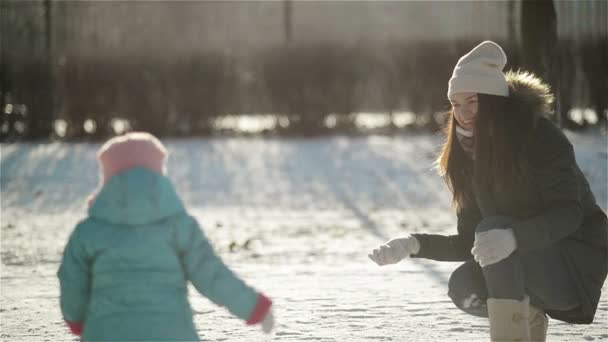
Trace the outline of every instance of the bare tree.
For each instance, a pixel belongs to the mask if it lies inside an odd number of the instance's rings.
[[[293,26],[292,16],[293,12],[293,7],[292,0],[284,0],[284,23],[285,41],[287,45],[291,43],[292,38]]]
[[[521,3],[521,24],[522,54],[523,64],[525,68],[531,71],[548,83],[556,94],[556,98],[555,119],[561,127],[563,116],[562,111],[568,109],[560,107],[561,99],[558,73],[560,61],[556,49],[558,43],[557,30],[557,19],[556,12],[553,0],[523,0]]]
[[[48,138],[52,132],[53,106],[52,79],[51,67],[52,63],[52,57],[51,53],[52,43],[52,2],[49,0],[43,0],[43,17],[41,50],[43,51],[39,56],[39,60],[35,64],[39,65],[39,74],[38,86],[32,85],[35,90],[30,106],[31,110],[28,116],[28,137],[33,139]]]

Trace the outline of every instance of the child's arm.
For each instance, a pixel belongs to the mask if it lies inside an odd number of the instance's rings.
[[[58,272],[60,284],[60,304],[62,313],[65,321],[73,334],[77,335],[81,335],[84,327],[84,322],[90,294],[90,281],[89,262],[79,237],[79,227],[78,225],[72,234],[64,251],[61,265]]]
[[[272,304],[271,300],[247,285],[227,267],[215,253],[195,219],[190,218],[186,227],[178,227],[176,234],[177,236],[179,253],[187,276],[199,292],[218,305],[224,306],[234,315],[244,320],[249,324],[256,324],[261,322],[267,315]]]

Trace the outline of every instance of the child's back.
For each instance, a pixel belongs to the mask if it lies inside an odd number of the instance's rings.
[[[189,216],[168,178],[158,172],[136,166],[108,177],[89,210],[89,217],[78,225],[69,240],[59,272],[61,287],[61,307],[65,319],[73,325],[84,324],[84,340],[198,340],[192,317],[192,311],[187,298],[187,285],[188,279],[204,295],[217,304],[227,307],[233,314],[251,324],[259,322],[269,313],[270,301],[248,286],[231,272],[215,254],[194,218]]]

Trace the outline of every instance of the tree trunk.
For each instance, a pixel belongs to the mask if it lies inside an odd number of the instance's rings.
[[[532,72],[549,84],[554,93],[558,88],[559,74],[559,59],[557,55],[558,49],[556,49],[558,43],[557,30],[557,18],[553,0],[537,0],[533,1],[521,1],[521,24],[522,60],[524,68]],[[560,95],[557,91],[556,98],[555,119],[561,127],[563,118],[563,111],[567,111],[569,108],[562,108]]]

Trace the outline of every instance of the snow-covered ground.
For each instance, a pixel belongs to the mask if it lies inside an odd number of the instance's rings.
[[[413,136],[328,137],[316,139],[228,138],[173,140],[165,141],[170,151],[169,174],[190,210],[200,221],[221,256],[242,276],[275,299],[276,334],[267,336],[237,320],[194,291],[191,296],[199,333],[205,340],[250,341],[376,341],[479,341],[488,340],[487,321],[464,314],[452,305],[446,294],[449,274],[458,264],[415,259],[380,268],[367,259],[368,250],[389,238],[408,232],[455,233],[455,218],[450,209],[450,194],[431,168],[442,138],[428,135]],[[42,341],[75,340],[64,327],[58,306],[58,285],[55,274],[64,244],[70,232],[85,213],[85,199],[97,184],[96,144],[31,144],[1,144],[1,276],[0,339],[4,341]],[[578,159],[602,208],[608,208],[607,185],[607,139],[599,134],[568,134],[575,146]],[[595,322],[590,326],[570,325],[550,321],[549,341],[608,340],[608,285],[605,288]]]

